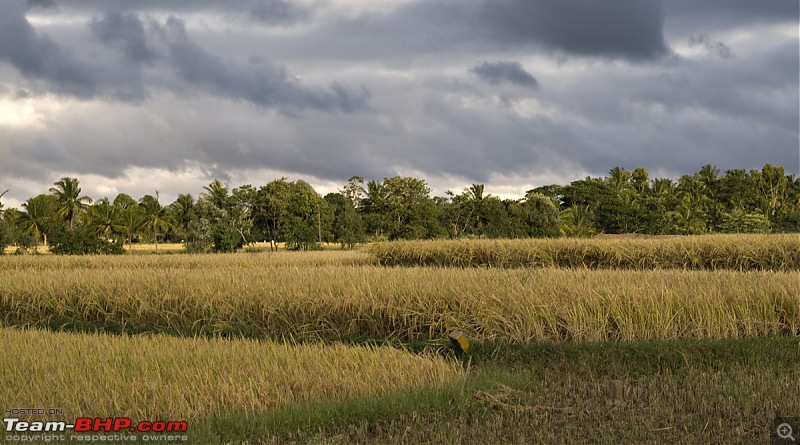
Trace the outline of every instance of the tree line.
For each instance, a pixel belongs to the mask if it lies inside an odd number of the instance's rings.
[[[425,180],[399,176],[376,181],[354,176],[337,192],[322,196],[303,180],[276,179],[262,186],[243,185],[235,188],[214,179],[196,199],[190,194],[180,194],[174,202],[163,206],[158,192],[136,199],[124,193],[95,200],[82,194],[77,178],[61,178],[47,192],[28,199],[17,209],[0,207],[0,248],[14,243],[18,252],[37,252],[42,245],[57,253],[123,253],[125,244],[148,241],[156,244],[181,242],[189,252],[231,252],[265,240],[274,251],[280,242],[290,249],[304,250],[317,249],[321,243],[338,243],[344,248],[375,240],[462,238],[589,237],[599,233],[682,234],[800,232],[800,178],[785,174],[783,168],[767,164],[760,170],[727,170],[723,175],[716,166],[705,165],[696,173],[680,177],[677,181],[667,178],[650,179],[648,172],[640,167],[632,171],[616,166],[604,177],[589,177],[563,185],[547,185],[527,191],[523,199],[503,199],[487,193],[483,184],[474,184],[457,194],[448,190],[444,196],[433,196]]]

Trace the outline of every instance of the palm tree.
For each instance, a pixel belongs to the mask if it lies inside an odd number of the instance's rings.
[[[168,212],[172,223],[175,229],[181,231],[181,235],[185,236],[188,231],[188,226],[194,216],[194,198],[189,194],[179,194],[175,202],[168,206]]]
[[[615,167],[610,170],[607,181],[611,188],[621,195],[623,192],[632,188],[631,180],[632,178],[632,171],[624,169],[620,167]]]
[[[119,193],[113,202],[114,206],[121,209],[126,209],[132,206],[136,206],[137,204],[136,200],[129,195],[124,193]]]
[[[31,235],[34,239],[34,251],[38,252],[39,241],[43,236],[44,242],[44,247],[47,248],[47,227],[52,215],[52,205],[47,201],[52,198],[46,195],[40,195],[29,199],[21,205],[25,210],[19,213],[17,220],[22,230]]]
[[[658,178],[653,181],[652,190],[653,194],[657,195],[661,195],[668,196],[674,193],[675,187],[675,183],[671,179],[667,178]]]
[[[88,212],[89,219],[94,233],[108,240],[111,236],[121,232],[120,216],[119,212],[121,209],[112,205],[107,198],[102,198],[89,207]]]
[[[485,188],[484,184],[472,184],[467,190],[469,198],[469,206],[471,214],[474,218],[475,229],[479,238],[483,236],[485,217],[483,209],[484,192]]]
[[[715,194],[718,184],[720,180],[720,172],[719,168],[710,164],[706,164],[700,168],[702,169],[697,173],[697,175],[700,181],[704,184],[705,188],[710,194],[713,197]]]
[[[166,208],[159,203],[159,193],[157,190],[155,197],[151,195],[145,195],[140,201],[140,205],[143,210],[143,216],[142,225],[143,229],[153,232],[156,253],[158,251],[158,243],[157,241],[159,229],[166,230],[172,226],[169,223],[166,219]]]
[[[81,190],[79,186],[79,181],[75,178],[65,177],[53,184],[56,186],[49,189],[50,193],[56,196],[60,206],[56,214],[59,217],[63,218],[69,222],[70,230],[74,230],[74,224],[76,219],[81,217],[87,207],[92,201],[88,196],[80,196]]]
[[[560,212],[559,216],[562,223],[561,230],[565,237],[590,237],[596,234],[591,218],[590,214],[576,205],[573,206]]]
[[[227,207],[229,189],[227,184],[223,185],[218,179],[215,179],[207,186],[202,187],[207,192],[202,194],[209,199],[212,204],[218,208],[223,209]]]
[[[133,235],[134,236],[138,232],[142,225],[142,211],[141,206],[134,201],[134,203],[118,210],[119,216],[119,227],[120,233],[128,243],[128,251],[130,254]]]
[[[8,189],[2,193],[0,193],[0,198],[1,198],[9,191]],[[2,209],[3,205],[1,201],[0,203],[0,215],[2,215]]]

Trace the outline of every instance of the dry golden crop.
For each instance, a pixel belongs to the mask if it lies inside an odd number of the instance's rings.
[[[93,269],[115,270],[119,269],[131,270],[156,268],[161,269],[189,269],[193,270],[212,269],[224,269],[233,272],[238,269],[265,268],[292,266],[300,267],[366,265],[375,262],[362,251],[329,250],[312,252],[294,252],[290,251],[226,254],[185,254],[139,255],[97,255],[75,256],[43,255],[0,256],[0,273],[12,270],[24,270],[33,273],[37,271],[54,270]]]
[[[444,338],[449,330],[458,327],[472,338],[525,342],[533,340],[563,340],[642,339],[688,337],[729,337],[797,334],[800,329],[800,272],[655,270],[651,271],[539,268],[534,269],[460,268],[390,268],[375,266],[309,265],[275,264],[275,257],[252,255],[187,256],[147,256],[140,259],[60,258],[42,270],[35,262],[17,269],[7,262],[0,270],[0,316],[5,325],[121,330],[129,332],[167,332],[188,335],[229,333],[248,336],[350,338],[421,340]],[[345,257],[358,262],[357,257],[345,253]]]
[[[599,269],[612,268],[641,270],[674,268],[698,270],[800,270],[800,234],[780,235],[715,235],[668,238],[624,239],[545,239],[489,240],[412,241],[377,243],[370,246],[370,252],[381,264],[389,266],[449,266],[464,267],[479,266],[502,267],[566,267]]]
[[[371,396],[413,388],[439,385],[458,378],[461,369],[458,364],[433,355],[418,355],[388,347],[277,343],[266,341],[182,338],[161,335],[147,336],[116,336],[104,334],[81,335],[33,330],[26,331],[7,328],[0,330],[0,373],[3,377],[0,398],[6,407],[44,406],[62,408],[68,416],[126,416],[141,420],[157,418],[176,420],[191,420],[225,412],[258,413],[281,404],[320,399],[337,400],[357,396]]]

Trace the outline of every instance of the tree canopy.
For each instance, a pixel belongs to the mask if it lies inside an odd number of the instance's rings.
[[[722,173],[714,165],[703,165],[697,173],[684,175],[677,179],[653,178],[642,166],[632,170],[614,166],[606,177],[589,177],[563,185],[549,184],[529,190],[522,199],[502,199],[490,193],[484,184],[473,184],[457,193],[449,191],[443,196],[431,196],[430,186],[421,178],[395,176],[371,181],[355,175],[337,192],[322,196],[303,180],[276,179],[258,187],[248,184],[233,188],[216,179],[204,187],[197,200],[185,192],[169,205],[161,205],[158,192],[136,199],[124,193],[95,200],[82,194],[78,178],[58,179],[47,193],[28,198],[19,210],[0,208],[0,244],[16,243],[19,248],[33,247],[34,252],[49,239],[66,246],[82,246],[75,251],[122,251],[103,247],[94,241],[119,244],[139,242],[184,242],[191,252],[229,252],[266,240],[274,251],[281,242],[289,249],[314,250],[323,242],[338,243],[345,249],[370,240],[453,238],[589,237],[599,233],[683,234],[800,232],[800,179],[786,174],[783,168],[767,164],[760,170],[733,169]]]

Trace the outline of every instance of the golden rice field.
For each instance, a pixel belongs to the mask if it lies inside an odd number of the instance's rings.
[[[47,406],[61,408],[71,417],[122,416],[140,419],[166,418],[192,421],[211,415],[234,411],[253,414],[284,404],[320,399],[338,400],[356,396],[370,396],[424,386],[434,387],[457,378],[461,372],[459,366],[441,357],[416,354],[388,347],[277,343],[269,341],[184,338],[160,335],[128,336],[124,335],[55,333],[46,331],[0,328],[0,370],[4,383],[0,388],[0,397],[5,407]]]
[[[770,235],[746,235],[738,234],[677,237],[580,239],[568,238],[554,239],[499,240],[406,241],[372,244],[369,251],[384,266],[443,266],[466,267],[478,266],[501,267],[560,267],[602,269],[625,269],[646,270],[650,269],[735,270],[774,270],[779,271],[800,270],[800,234]]]
[[[190,420],[193,443],[359,443],[553,443],[597,437],[597,443],[714,443],[717,437],[728,443],[765,443],[775,409],[797,412],[796,389],[800,370],[794,357],[800,328],[800,235],[748,236],[729,236],[632,239],[395,242],[375,245],[364,251],[268,252],[209,255],[177,254],[67,257],[51,255],[0,256],[0,400],[8,406],[62,407],[71,416]],[[474,344],[471,374],[443,347],[452,328],[463,330]],[[407,341],[406,349],[388,346]]]
[[[6,326],[101,329],[132,332],[164,332],[185,335],[232,334],[249,336],[342,339],[434,340],[443,338],[450,329],[459,328],[475,339],[517,342],[548,340],[624,340],[792,335],[800,333],[800,271],[606,270],[555,268],[454,268],[414,267],[392,268],[369,265],[364,253],[308,253],[282,252],[274,254],[186,255],[172,256],[3,258],[0,264],[0,316]]]

